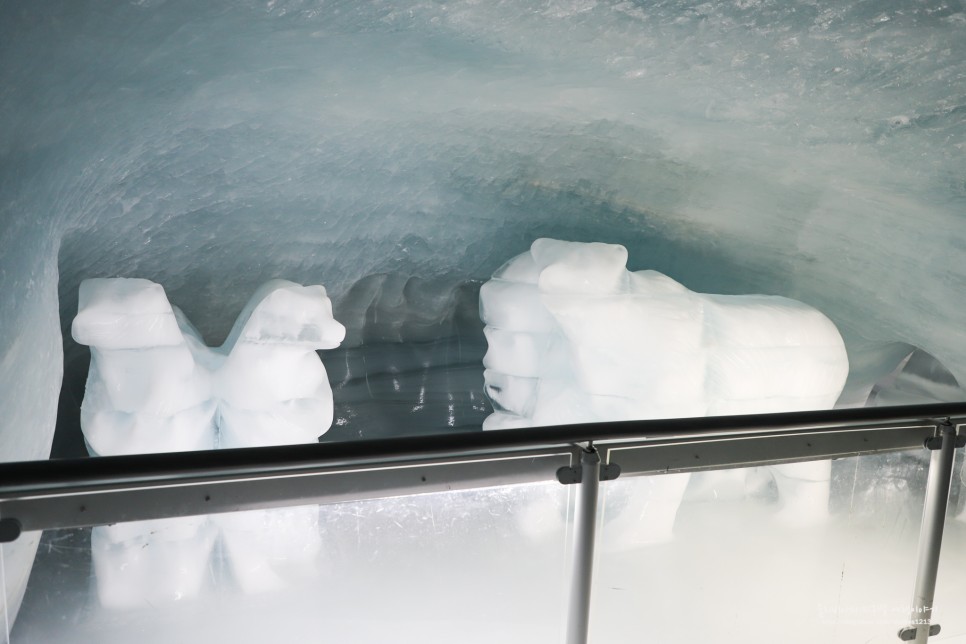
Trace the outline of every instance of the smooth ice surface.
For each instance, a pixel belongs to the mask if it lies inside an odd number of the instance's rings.
[[[387,641],[429,644],[502,641],[511,644],[554,644],[563,640],[566,604],[567,533],[574,488],[552,483],[336,504],[301,510],[316,517],[322,547],[288,570],[288,587],[267,592],[247,592],[224,540],[215,540],[194,596],[163,596],[159,586],[142,583],[136,570],[127,571],[130,595],[153,594],[151,606],[105,607],[97,600],[89,549],[98,548],[85,529],[46,532],[22,612],[12,632],[12,644],[40,642],[183,642],[190,644],[225,640],[247,644],[273,639],[312,641],[322,633],[334,641],[381,644]],[[650,493],[651,507],[660,513],[662,497],[650,485],[662,476],[628,477],[602,483],[591,641],[742,644],[805,643],[821,640],[836,644],[896,642],[895,633],[909,617],[928,455],[921,450],[834,460],[827,523],[791,529],[776,518],[782,504],[769,473],[759,470],[755,486],[705,485],[697,475],[691,482],[677,520],[675,541],[621,550],[606,547],[620,530],[631,495]],[[952,517],[966,501],[957,480],[946,535],[936,606],[943,633],[936,641],[958,642],[966,633],[959,605],[966,586],[966,524]],[[288,536],[268,522],[248,525],[250,542],[275,540],[287,552]],[[533,508],[550,508],[563,519],[537,538],[534,526],[548,518],[531,512]],[[175,560],[177,534],[169,534],[168,545],[132,541],[138,552],[167,547],[161,554]],[[115,526],[122,537],[133,538],[140,526]],[[962,478],[962,450],[957,450],[956,479]]]
[[[106,544],[86,529],[47,531],[20,617],[10,637],[12,644],[46,642],[110,644],[231,641],[243,644],[271,641],[327,641],[360,643],[443,644],[447,642],[553,644],[563,639],[567,556],[566,520],[537,542],[520,533],[518,513],[538,501],[548,501],[566,517],[573,512],[568,499],[574,488],[546,483],[279,510],[282,520],[264,520],[252,513],[227,514],[210,517],[226,530],[213,540],[190,540],[197,523],[193,518],[154,542],[143,539],[140,524],[115,526],[129,540]],[[99,593],[98,550],[108,547],[113,561],[126,560],[127,568],[114,568],[115,582],[122,582],[114,604],[106,605]],[[317,536],[314,550],[292,542],[302,533],[290,531],[294,514]]]
[[[896,632],[910,620],[928,456],[919,450],[842,459],[833,462],[829,520],[821,525],[789,527],[775,517],[781,505],[774,482],[765,478],[756,487],[740,488],[692,486],[677,516],[674,541],[637,549],[605,551],[598,557],[595,578],[591,641],[636,642],[645,631],[649,641],[677,644],[704,642],[769,644],[778,641],[794,644],[814,642],[887,644],[897,641]],[[964,499],[954,492],[951,513],[946,525],[934,620],[943,626],[941,635],[929,641],[961,642],[966,632],[958,602],[966,588],[966,529],[952,517]],[[603,503],[599,537],[604,544],[612,542],[624,528],[620,515],[633,495],[648,495],[659,512],[662,498],[652,487],[654,476],[616,481],[624,486],[602,485]]]
[[[93,527],[90,532],[91,582],[96,591],[96,602],[105,610],[135,610],[181,602],[201,602],[213,567],[221,565],[230,568],[234,589],[241,593],[252,594],[286,591],[309,582],[322,583],[317,557],[323,546],[317,506],[303,506],[249,511],[218,515],[169,518]]]
[[[81,410],[81,424],[89,448],[95,456],[311,443],[332,424],[332,396],[327,374],[315,350],[336,348],[345,336],[345,328],[333,319],[330,302],[322,285],[304,286],[283,280],[273,280],[260,287],[240,313],[225,343],[210,350],[186,316],[169,302],[162,287],[145,279],[103,278],[81,282],[78,312],[71,327],[74,340],[91,348],[91,366]]]
[[[665,275],[652,271],[628,272],[626,248],[618,245],[537,239],[530,250],[509,261],[480,290],[480,307],[489,348],[483,360],[487,392],[497,410],[483,422],[484,429],[492,429],[599,421],[761,413],[831,408],[839,397],[849,370],[844,344],[834,324],[820,312],[797,301],[775,296],[747,295],[722,296],[694,293]]]

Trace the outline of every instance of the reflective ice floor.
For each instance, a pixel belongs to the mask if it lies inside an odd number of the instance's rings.
[[[535,540],[522,537],[519,516],[529,506],[549,506],[567,513],[569,488],[552,483],[341,504],[319,507],[317,532],[308,534],[304,517],[288,515],[263,521],[251,512],[209,517],[207,526],[166,536],[156,529],[105,545],[91,529],[51,531],[44,535],[22,609],[12,633],[11,642],[187,643],[192,642],[489,642],[494,641],[559,642],[562,636],[566,524],[564,515]],[[172,571],[201,564],[201,584],[177,577]],[[145,551],[167,561],[159,566],[143,566]]]
[[[674,539],[630,550],[602,552],[596,569],[591,642],[734,643],[895,643],[898,629],[908,623],[916,573],[917,552],[928,457],[920,451],[843,459],[833,462],[828,520],[803,524],[779,513],[782,505],[766,470],[734,470],[730,476],[695,475],[676,518]],[[966,619],[962,618],[961,598],[966,597],[966,521],[953,517],[962,485],[958,468],[945,536],[934,615],[943,633],[930,641],[966,642]],[[606,517],[600,538],[604,545],[614,539]],[[625,483],[638,488],[637,495],[646,494],[647,479]]]
[[[558,643],[564,641],[568,552],[574,488],[551,483],[341,504],[273,514],[223,515],[142,530],[135,526],[57,531],[44,533],[23,606],[9,640],[15,644],[57,642],[240,642],[441,643],[445,642]],[[735,471],[725,476],[693,475],[669,540],[642,544],[619,533],[636,528],[626,518],[636,499],[648,498],[645,520],[661,506],[652,477],[626,478],[603,486],[590,642],[600,643],[897,642],[896,631],[907,622],[915,575],[917,541],[926,473],[924,451],[843,459],[833,462],[828,519],[801,526],[788,521],[768,470]],[[940,571],[935,617],[944,629],[935,642],[966,642],[966,621],[958,607],[966,593],[966,523],[952,516],[961,504],[961,453]]]
[[[677,540],[645,549],[602,556],[596,572],[592,642],[699,642],[812,643],[817,641],[843,643],[896,643],[898,629],[908,622],[915,577],[918,522],[900,519],[889,525],[851,524],[848,517],[836,517],[824,526],[791,529],[773,524],[771,513],[748,503],[720,503],[701,508],[685,506],[679,519]],[[966,624],[961,615],[961,598],[966,596],[966,523],[949,520],[934,619],[943,626],[942,634],[930,641],[966,642]]]

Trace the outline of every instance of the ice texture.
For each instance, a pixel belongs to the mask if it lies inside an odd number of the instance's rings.
[[[247,594],[282,590],[292,583],[300,580],[311,579],[318,574],[317,559],[323,547],[319,521],[320,508],[314,505],[212,515],[211,519],[220,529],[225,558],[229,561],[235,583]]]
[[[91,347],[91,365],[80,420],[91,453],[95,456],[312,443],[331,426],[333,414],[332,395],[327,376],[316,350],[337,348],[345,336],[345,328],[332,317],[331,304],[322,285],[304,286],[284,280],[271,280],[255,291],[221,346],[210,350],[184,313],[170,304],[162,287],[148,280],[132,278],[98,278],[81,282],[78,312],[71,328],[75,341]],[[219,535],[238,586],[248,593],[283,588],[287,577],[311,575],[321,546],[316,505],[211,516],[174,518],[95,527],[92,532],[92,554],[100,602],[107,608],[131,608],[196,597],[203,589],[213,545]]]
[[[141,607],[163,605],[167,603],[197,597],[205,583],[209,569],[208,565],[217,534],[207,517],[181,517],[94,527],[91,532],[91,555],[98,596],[101,605],[110,609],[131,609]]]
[[[182,312],[170,304],[161,285],[140,278],[97,278],[81,282],[78,312],[71,329],[75,341],[91,348],[91,363],[80,421],[89,447],[93,455],[114,455],[308,443],[313,442],[332,425],[332,396],[327,376],[315,350],[336,348],[345,336],[345,328],[333,319],[330,302],[322,285],[304,286],[282,280],[273,280],[259,288],[238,317],[224,345],[210,350]]]
[[[694,293],[665,275],[652,271],[627,272],[627,250],[619,245],[537,239],[529,251],[509,261],[480,290],[480,307],[489,348],[484,358],[487,393],[497,410],[483,422],[486,429],[615,420],[746,414],[831,408],[839,397],[848,374],[848,360],[844,344],[834,324],[818,310],[787,298],[761,295],[723,296]]]
[[[536,240],[529,251],[506,262],[480,290],[480,311],[489,348],[484,358],[486,390],[496,410],[483,423],[484,430],[587,422],[747,414],[832,408],[841,393],[850,369],[844,344],[834,324],[818,310],[787,298],[761,295],[725,296],[694,293],[665,275],[652,271],[627,271],[627,250],[621,245],[559,241],[545,238]],[[624,529],[611,530],[626,548],[671,537],[675,514],[688,484],[688,474],[655,477],[649,490],[639,489],[617,521]],[[803,524],[824,519],[828,514],[830,464],[826,461],[774,466],[774,479],[783,503],[781,518]]]
[[[303,284],[324,282],[350,338],[361,338],[365,318],[341,314],[353,286],[378,275],[421,278],[441,290],[488,277],[507,258],[525,251],[538,236],[623,244],[634,258],[699,292],[784,294],[820,309],[834,321],[846,341],[852,372],[841,404],[860,405],[916,349],[930,356],[955,379],[940,395],[962,400],[966,371],[961,304],[966,265],[955,260],[966,243],[966,11],[961,0],[885,3],[830,0],[741,2],[540,0],[363,3],[313,0],[139,0],[135,2],[11,1],[0,3],[0,413],[0,459],[45,459],[50,449],[63,370],[62,433],[79,433],[69,410],[82,398],[88,351],[69,339],[79,283],[92,276],[138,275],[162,284],[206,338],[219,342],[256,286],[280,274]],[[366,397],[366,344],[350,346],[345,355],[352,368],[340,430],[358,419],[385,418],[381,432],[390,432],[390,406],[404,432],[425,426],[415,418],[431,409],[436,429],[472,425],[480,416],[481,377],[449,378],[446,355],[467,374],[463,338],[437,338],[431,368],[380,372]],[[380,345],[379,359],[420,356],[401,325],[399,346]],[[8,559],[7,579],[26,579]]]

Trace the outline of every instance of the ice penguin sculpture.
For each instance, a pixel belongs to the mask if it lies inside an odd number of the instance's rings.
[[[71,328],[74,339],[91,347],[91,366],[80,418],[89,450],[95,456],[289,444],[312,443],[331,426],[333,410],[331,389],[316,350],[338,347],[346,329],[333,319],[331,305],[323,286],[304,286],[276,279],[259,288],[242,311],[222,347],[209,348],[182,312],[169,303],[162,287],[146,279],[87,279],[80,286],[79,310]],[[105,606],[130,607],[195,595],[202,586],[214,542],[220,533],[236,582],[247,591],[277,588],[287,575],[304,573],[320,548],[317,507],[296,508],[140,522],[95,528],[92,534],[92,549],[100,599]]]
[[[484,359],[486,391],[496,410],[484,421],[484,430],[586,422],[813,410],[833,407],[842,389],[849,369],[844,344],[834,324],[817,310],[788,298],[758,295],[738,296],[709,295],[692,292],[668,277],[653,271],[628,272],[626,248],[616,245],[538,239],[528,251],[505,263],[480,290],[480,308],[489,347]],[[685,475],[650,477],[651,495],[636,493],[617,521],[628,524],[612,531],[629,545],[668,539],[689,476]],[[818,521],[827,514],[829,462],[780,465],[772,469],[784,507],[780,516],[794,522]],[[609,485],[612,490],[631,483],[619,480]]]

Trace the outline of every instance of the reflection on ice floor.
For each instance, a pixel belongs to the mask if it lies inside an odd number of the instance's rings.
[[[66,530],[46,533],[11,642],[157,643],[330,641],[344,643],[393,642],[485,642],[523,637],[526,642],[560,642],[562,635],[561,613],[565,597],[566,522],[560,522],[558,531],[536,542],[520,540],[515,509],[547,500],[565,509],[571,488],[550,483],[517,487],[340,504],[321,508],[319,524],[323,543],[315,564],[320,573],[311,579],[293,579],[283,591],[245,592],[235,575],[234,555],[220,542],[209,559],[205,586],[192,601],[152,602],[135,609],[109,610],[100,605],[91,563],[90,530]]]
[[[319,574],[311,579],[294,578],[282,591],[246,592],[235,576],[231,552],[219,541],[209,559],[203,589],[193,601],[159,601],[133,609],[106,609],[99,604],[91,562],[89,529],[45,532],[24,605],[10,640],[15,644],[40,642],[159,643],[299,641],[353,643],[559,643],[563,640],[571,487],[552,483],[321,506],[319,520],[322,545],[315,562]],[[630,549],[613,548],[612,531],[626,528],[619,515],[627,499],[608,498],[609,484],[604,483],[602,525],[595,580],[591,642],[681,644],[713,642],[810,643],[896,642],[896,630],[906,622],[912,593],[925,472],[920,453],[842,459],[833,463],[831,518],[820,525],[792,528],[777,519],[780,502],[766,483],[740,493],[732,477],[724,487],[692,485],[679,512],[673,540]],[[944,628],[938,642],[966,642],[966,620],[956,607],[966,592],[966,522],[949,519],[941,564],[936,619]],[[552,529],[536,531],[527,522],[536,506],[557,510]],[[648,485],[648,478],[625,479],[625,488]]]
[[[897,641],[896,631],[908,622],[915,578],[918,522],[898,521],[891,527],[853,523],[848,516],[836,516],[828,524],[807,528],[788,529],[773,521],[771,513],[760,504],[730,502],[683,506],[676,541],[629,552],[600,557],[595,586],[592,641],[676,643],[735,642],[809,644],[814,642],[891,644]],[[936,621],[944,626],[942,636],[934,641],[958,641],[966,636],[966,622],[957,616],[959,600],[966,592],[966,525],[949,520],[937,597]],[[638,640],[630,633],[648,633]]]

